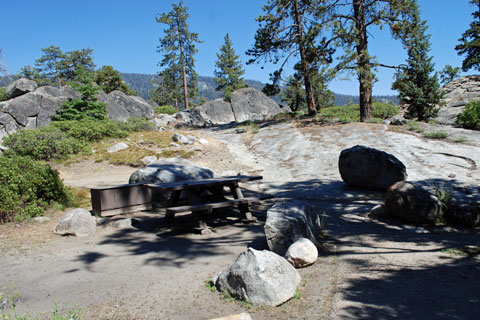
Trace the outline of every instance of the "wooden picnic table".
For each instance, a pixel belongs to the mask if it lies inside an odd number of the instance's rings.
[[[239,186],[239,183],[263,179],[263,176],[251,176],[239,175],[208,179],[179,181],[170,183],[146,184],[147,187],[151,189],[153,195],[156,191],[165,192],[171,192],[167,205],[166,212],[166,220],[172,222],[176,213],[187,212],[192,212],[195,218],[196,228],[201,231],[208,230],[208,226],[203,220],[203,215],[210,212],[214,209],[231,206],[238,206],[244,222],[256,221],[249,210],[249,204],[260,200],[263,198],[253,197],[245,198]],[[227,186],[234,199],[232,200],[226,199],[224,191]],[[180,205],[180,201],[182,192],[186,195],[187,205]],[[206,193],[208,190],[209,198],[202,198],[202,194]],[[155,201],[154,195],[151,200]]]

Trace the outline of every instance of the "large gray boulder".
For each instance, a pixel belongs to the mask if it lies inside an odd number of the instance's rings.
[[[272,252],[266,250],[258,251],[249,247],[248,251],[241,253],[234,263],[218,275],[214,282],[216,287],[221,291],[228,292],[231,296],[244,301],[247,301],[255,305],[276,306],[285,302],[294,296],[301,278],[295,268],[291,265],[282,257]]]
[[[165,183],[179,181],[213,178],[215,175],[212,170],[208,169],[208,168],[197,165],[190,161],[182,158],[165,158],[152,163],[134,172],[129,179],[129,183],[138,183],[142,182],[147,183]]]
[[[90,212],[86,210],[81,208],[77,208],[69,211],[63,216],[55,228],[53,232],[57,234],[64,235],[72,235],[80,237],[88,236],[96,234],[96,219],[92,216]]]
[[[400,181],[391,186],[387,192],[385,203],[391,216],[392,215],[408,222],[423,224],[432,224],[442,213],[442,202],[429,191],[419,184],[411,183],[413,182]]]
[[[20,96],[29,92],[34,92],[37,87],[37,85],[35,81],[30,80],[23,78],[11,82],[6,88],[5,93],[7,99],[11,99]]]
[[[110,118],[114,120],[125,120],[130,117],[138,117],[150,119],[154,117],[154,107],[141,98],[134,96],[129,96],[120,91],[113,91],[106,95],[106,101],[104,95],[98,100],[104,100],[107,104],[107,112]]]
[[[320,216],[317,210],[304,201],[293,201],[276,204],[267,211],[267,217],[264,228],[268,246],[270,250],[280,255],[284,256],[290,246],[300,238],[304,238],[308,239],[318,247],[320,246],[319,238],[322,231],[322,226]]]
[[[225,124],[233,122],[236,120],[235,115],[233,112],[231,104],[222,98],[221,98],[206,103],[196,108],[196,110],[203,119],[205,125],[210,125]]]
[[[407,176],[406,168],[404,164],[394,156],[385,152],[372,148],[358,145],[351,148],[343,150],[340,155],[338,164],[341,177],[349,186],[386,191],[392,185],[396,182],[406,180]]]
[[[289,107],[282,107],[276,102],[261,92],[253,88],[244,88],[232,92],[231,105],[235,118],[235,122],[243,122],[248,120],[255,121],[260,121],[265,120],[277,114],[290,111]]]

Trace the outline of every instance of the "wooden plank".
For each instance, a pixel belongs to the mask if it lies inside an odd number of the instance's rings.
[[[103,217],[109,217],[111,216],[124,214],[147,210],[152,210],[152,203],[149,203],[145,204],[139,205],[107,210],[103,210],[105,211],[98,212],[98,214]]]
[[[242,204],[249,204],[263,200],[267,198],[272,198],[270,197],[249,197],[247,198],[237,199],[218,202],[201,204],[191,205],[180,206],[167,208],[167,213],[178,213],[192,211],[208,210],[213,209],[231,206]]]
[[[230,177],[225,177],[209,179],[195,180],[191,180],[179,181],[170,183],[152,184],[146,184],[146,186],[152,189],[167,191],[180,190],[184,190],[188,188],[201,188],[212,187],[222,185],[227,185],[236,183],[241,182],[245,182],[263,179],[263,176],[228,176]]]
[[[93,211],[100,214],[105,211],[127,207],[137,206],[138,205],[151,204],[152,201],[151,190],[144,185],[134,184],[136,185],[124,185],[111,188],[92,188],[91,191],[92,207]]]

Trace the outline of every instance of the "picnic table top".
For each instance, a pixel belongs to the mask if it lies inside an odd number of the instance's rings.
[[[159,190],[165,190],[163,191],[174,190],[181,190],[195,188],[201,188],[215,186],[223,185],[227,185],[233,183],[244,182],[263,179],[263,176],[253,176],[239,175],[237,176],[230,176],[214,178],[209,179],[193,180],[175,181],[177,182],[163,183],[156,184],[154,183],[146,184],[147,187]]]

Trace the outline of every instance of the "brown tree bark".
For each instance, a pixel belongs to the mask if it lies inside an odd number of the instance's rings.
[[[364,0],[354,0],[353,3],[355,24],[356,28],[359,32],[359,37],[356,46],[358,66],[359,87],[360,109],[360,121],[363,122],[372,118],[372,93],[373,77],[371,71],[371,67],[368,52],[368,44],[366,20],[364,4]]]
[[[180,28],[180,21],[178,15],[177,16],[177,25],[179,29],[178,31],[179,35],[179,43],[181,54],[182,71],[183,75],[184,100],[185,108],[185,109],[189,109],[188,98],[188,91],[186,73],[185,59],[184,52],[182,37],[181,31]]]
[[[300,13],[299,7],[298,0],[294,0],[295,12],[297,28],[297,33],[298,45],[300,53],[302,67],[305,87],[307,99],[308,110],[308,114],[311,116],[316,114],[315,100],[309,67],[308,62],[306,58],[306,54],[304,44],[303,33],[302,16]]]

